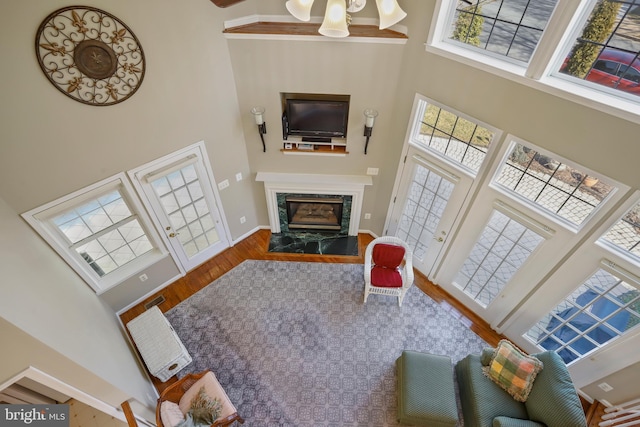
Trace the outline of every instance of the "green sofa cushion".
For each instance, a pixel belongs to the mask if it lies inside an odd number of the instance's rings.
[[[458,425],[458,415],[451,359],[447,356],[442,356],[405,350],[397,360],[398,394],[398,419],[401,423],[416,426],[443,427],[454,427]]]
[[[525,420],[529,418],[524,403],[516,401],[505,391],[483,374],[482,369],[481,356],[472,354],[467,356],[456,364],[455,370],[459,386],[459,390],[465,427],[492,427],[494,418],[501,416]]]
[[[513,418],[500,416],[493,419],[493,427],[545,427],[544,425],[534,421]]]
[[[586,418],[574,385],[564,362],[556,352],[548,351],[533,355],[544,363],[544,368],[538,373],[533,387],[525,404],[530,419],[544,424],[548,427],[587,427]]]

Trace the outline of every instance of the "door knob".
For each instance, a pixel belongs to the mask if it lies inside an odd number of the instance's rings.
[[[178,233],[170,233],[169,236],[170,237],[172,238],[177,236],[178,235],[180,234]]]
[[[434,237],[434,241],[435,240],[438,242],[442,242],[445,240],[441,237]]]

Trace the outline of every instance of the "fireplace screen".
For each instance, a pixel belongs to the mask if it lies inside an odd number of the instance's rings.
[[[286,203],[288,223],[289,229],[309,229],[339,231],[341,230],[343,203],[344,201],[342,197],[321,198],[313,197],[286,197]]]

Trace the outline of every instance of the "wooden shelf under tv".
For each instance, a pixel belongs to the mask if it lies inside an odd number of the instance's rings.
[[[286,155],[302,155],[325,156],[345,156],[350,153],[346,149],[346,143],[305,143],[293,142],[291,148],[283,148],[279,151]],[[309,149],[299,148],[300,145],[311,145],[315,148]]]

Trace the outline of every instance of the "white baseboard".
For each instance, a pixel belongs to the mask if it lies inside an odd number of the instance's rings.
[[[358,233],[367,234],[368,234],[374,237],[375,238],[379,237],[379,236],[370,230],[358,230]]]
[[[252,229],[251,230],[235,239],[232,243],[232,245],[234,245],[240,242],[256,232],[261,229],[270,229],[270,226],[266,226],[262,225],[263,226],[258,226]]]

